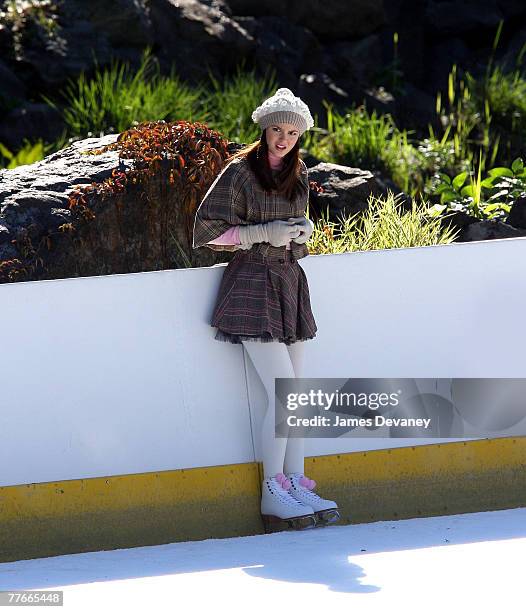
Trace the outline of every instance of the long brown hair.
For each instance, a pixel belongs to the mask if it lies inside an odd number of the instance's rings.
[[[268,147],[266,139],[265,130],[263,130],[260,139],[238,151],[229,158],[229,160],[242,157],[247,159],[251,169],[255,174],[261,185],[267,191],[274,190],[285,195],[286,198],[292,201],[299,183],[300,165],[299,148],[300,150],[300,139],[299,137],[295,145],[283,158],[283,166],[279,173],[274,177],[272,176],[271,169],[268,159]]]

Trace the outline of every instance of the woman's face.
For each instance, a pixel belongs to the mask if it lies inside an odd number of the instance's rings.
[[[266,128],[266,138],[269,151],[280,157],[284,157],[295,145],[299,137],[299,132],[298,128],[291,124],[285,123],[275,123]]]

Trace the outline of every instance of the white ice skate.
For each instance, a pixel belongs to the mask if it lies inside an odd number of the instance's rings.
[[[264,479],[262,487],[261,512],[266,534],[282,527],[288,526],[294,529],[304,529],[315,527],[316,523],[312,507],[296,499],[290,494],[291,482],[286,478],[284,474],[280,473],[273,477]]]
[[[324,499],[312,491],[316,484],[314,480],[308,478],[301,473],[291,473],[286,475],[291,483],[290,494],[297,500],[309,505],[315,513],[317,524],[323,526],[338,521],[340,517],[337,504],[333,501]]]

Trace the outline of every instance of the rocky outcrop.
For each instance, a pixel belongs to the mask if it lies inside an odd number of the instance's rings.
[[[448,74],[454,61],[461,68],[480,75],[486,67],[499,19],[505,20],[496,55],[497,60],[506,59],[510,68],[526,39],[526,3],[517,0],[451,1],[359,0],[350,4],[338,1],[282,0],[118,0],[110,3],[103,0],[49,0],[49,20],[37,15],[28,1],[16,25],[5,16],[0,18],[0,90],[7,99],[7,106],[0,98],[0,137],[13,148],[20,145],[24,136],[34,140],[40,135],[50,139],[58,130],[33,131],[34,120],[41,111],[30,105],[42,103],[39,94],[55,95],[68,81],[83,72],[91,74],[96,64],[107,67],[112,60],[126,60],[137,67],[145,46],[152,46],[164,72],[168,73],[173,66],[183,79],[192,83],[207,81],[209,70],[219,79],[229,74],[243,60],[261,76],[271,67],[279,84],[297,91],[319,115],[319,123],[323,128],[325,120],[321,100],[328,99],[341,112],[352,104],[366,102],[370,108],[392,113],[401,126],[427,133],[428,123],[434,120],[434,100],[438,90],[446,91]],[[14,105],[22,108],[25,119],[10,114]],[[8,141],[5,135],[15,120],[17,125]],[[395,31],[399,38],[395,49],[393,41]]]
[[[159,55],[166,65],[175,62],[178,74],[188,81],[195,81],[206,77],[209,69],[217,75],[233,69],[239,62],[240,58],[253,53],[256,46],[254,38],[243,26],[226,14],[224,3],[206,3],[195,0],[150,0],[149,4],[155,40],[162,42]]]
[[[190,248],[194,211],[216,174],[208,172],[206,180],[201,180],[191,206],[185,199],[184,189],[186,178],[181,182],[171,180],[169,158],[159,164],[155,173],[146,173],[146,180],[136,181],[136,159],[105,147],[118,141],[117,134],[79,141],[35,164],[0,171],[0,282],[10,282],[136,272],[208,265],[229,261],[234,253]],[[389,181],[370,171],[322,162],[306,155],[311,185],[309,213],[313,221],[323,217],[336,222],[339,217],[361,212],[367,208],[369,195],[380,196],[392,192],[399,195],[403,207],[410,208],[411,201]],[[479,220],[457,212],[453,224],[462,229],[459,241],[526,236],[526,230],[500,222]],[[212,156],[221,164],[243,145],[223,142]],[[516,222],[524,224],[524,199],[514,206]],[[193,175],[192,183],[204,171],[198,164],[185,177]]]
[[[456,241],[462,242],[481,241],[486,240],[523,237],[526,236],[526,229],[519,229],[514,227],[507,223],[497,220],[492,219],[490,220],[482,220],[471,223],[464,228]]]
[[[355,0],[351,4],[337,0],[326,0],[322,3],[317,0],[290,0],[286,2],[279,0],[228,0],[228,4],[235,15],[252,15],[258,17],[270,15],[275,15],[286,18],[290,23],[302,25],[317,35],[331,40],[342,39],[355,39],[369,34],[385,24],[385,14],[382,0]]]
[[[507,222],[517,228],[526,229],[526,197],[521,197],[516,200],[511,207],[508,217]]]
[[[346,216],[361,212],[367,209],[369,196],[386,196],[389,190],[396,194],[404,195],[393,183],[369,171],[325,162],[321,162],[309,167],[309,180],[314,181],[321,190],[313,190],[311,194],[310,217],[314,220],[327,216],[328,209],[330,219],[334,220],[341,216]],[[402,198],[403,203],[406,198]]]
[[[199,252],[191,250],[188,218],[181,201],[181,193],[171,186],[168,173],[161,170],[144,184],[126,183],[123,176],[134,167],[133,160],[120,157],[117,151],[98,152],[101,148],[117,141],[117,135],[109,135],[102,138],[92,138],[77,142],[35,164],[0,171],[0,282],[7,282],[134,272],[205,265],[228,260],[229,254],[207,251]],[[88,194],[82,194],[81,189],[105,184],[87,206]]]
[[[102,138],[92,138],[77,142],[37,163],[0,172],[0,282],[8,282],[134,272],[213,264],[228,261],[233,253],[191,248],[191,230],[193,226],[193,211],[189,222],[186,205],[177,185],[173,186],[163,166],[143,184],[124,178],[133,174],[135,162],[116,150],[104,150],[106,146],[117,142],[118,135],[109,135]],[[365,209],[369,194],[386,194],[387,186],[381,178],[368,171],[325,163],[308,157],[311,186],[311,218],[316,219],[329,205],[329,218],[334,221],[340,213],[353,213]],[[194,204],[203,196],[215,175],[201,185]],[[229,142],[224,155],[232,154],[243,145]]]

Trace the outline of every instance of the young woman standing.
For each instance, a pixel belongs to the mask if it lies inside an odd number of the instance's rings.
[[[209,188],[196,213],[192,248],[204,246],[216,250],[237,251],[224,271],[211,323],[217,330],[215,339],[243,345],[260,377],[268,395],[268,406],[261,430],[264,477],[262,488],[261,512],[267,532],[275,523],[283,521],[296,528],[331,522],[339,518],[337,504],[314,493],[315,482],[304,475],[304,438],[275,438],[276,407],[284,420],[286,416],[283,407],[275,404],[274,378],[302,377],[303,368],[303,341],[314,338],[317,328],[311,308],[307,277],[297,260],[310,254],[305,244],[313,232],[313,223],[304,216],[309,192],[307,167],[299,156],[299,139],[314,123],[307,105],[287,88],[281,88],[252,112],[252,119],[263,129],[260,139],[235,154]]]

